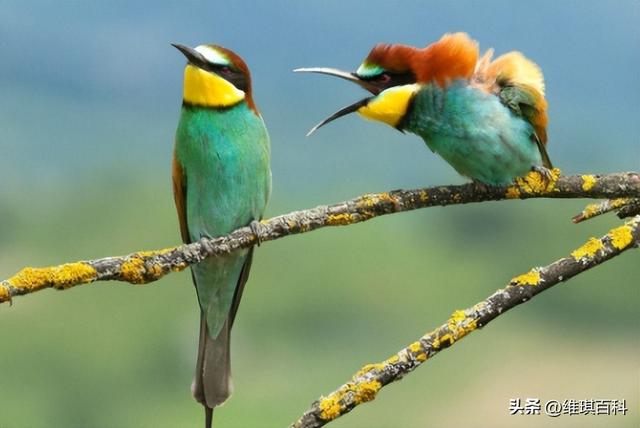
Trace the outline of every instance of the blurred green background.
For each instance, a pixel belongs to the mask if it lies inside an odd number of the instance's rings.
[[[0,277],[6,278],[25,265],[41,266],[175,245],[180,240],[170,190],[170,158],[181,98],[183,58],[169,43],[199,44],[212,41],[236,50],[248,63],[254,75],[255,97],[272,135],[274,193],[266,216],[338,201],[367,192],[464,182],[450,167],[427,150],[416,136],[403,136],[389,128],[350,116],[306,139],[304,133],[323,116],[363,95],[359,89],[338,80],[290,73],[294,67],[323,65],[354,69],[376,41],[427,44],[449,31],[466,31],[499,54],[516,48],[543,66],[550,105],[550,156],[565,173],[640,170],[638,79],[640,2],[634,1],[447,2],[333,1],[319,2],[108,2],[0,2]],[[343,384],[363,364],[382,360],[444,321],[453,310],[472,305],[506,283],[514,275],[564,256],[591,236],[600,236],[620,222],[612,215],[575,226],[568,220],[589,201],[531,200],[436,208],[381,218],[360,225],[330,229],[267,243],[258,249],[233,336],[234,397],[216,413],[216,427],[282,427],[296,419],[313,400]],[[639,253],[632,251],[521,306],[445,352],[402,381],[383,390],[376,401],[331,424],[336,427],[410,427],[637,426],[639,421]],[[63,292],[45,291],[0,306],[0,427],[201,427],[203,414],[188,391],[195,359],[198,312],[189,274],[185,271],[144,287],[104,282]],[[552,399],[627,399],[628,416],[507,416],[510,397]]]

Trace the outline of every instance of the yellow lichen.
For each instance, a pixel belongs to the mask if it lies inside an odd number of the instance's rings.
[[[510,283],[513,285],[528,286],[534,286],[539,285],[541,280],[540,273],[535,269],[523,274],[518,276],[511,279]]]
[[[132,256],[143,258],[154,257],[152,256],[163,255],[169,253],[175,250],[178,247],[169,247],[167,248],[161,249],[159,250],[141,251],[132,254]]]
[[[53,271],[53,280],[55,288],[67,288],[76,284],[86,283],[95,280],[97,276],[96,270],[91,266],[85,263],[79,262],[61,265]]]
[[[509,186],[506,191],[505,196],[508,199],[518,199],[520,196],[520,192],[518,188],[519,187],[513,186]]]
[[[134,284],[140,284],[149,282],[155,279],[159,279],[166,274],[162,265],[158,263],[152,263],[147,267],[144,262],[153,257],[170,253],[176,250],[179,247],[169,247],[159,250],[145,251],[141,251],[131,254],[121,266],[122,279]],[[170,267],[172,271],[177,272],[186,268],[188,264],[183,262]]]
[[[609,231],[608,235],[611,239],[611,243],[613,247],[619,250],[625,249],[632,244],[633,240],[632,228],[628,225],[624,225]]]
[[[122,279],[128,282],[135,284],[141,284],[146,282],[144,275],[146,271],[144,262],[141,258],[135,257],[131,257],[121,265],[121,275]]]
[[[386,192],[376,194],[367,194],[362,196],[357,204],[359,208],[371,208],[378,204],[383,202],[387,202],[391,203],[395,205],[397,203],[396,199]]]
[[[598,203],[588,204],[579,215],[574,217],[573,220],[575,222],[583,221],[594,217],[601,214],[605,213],[609,211],[618,209],[627,204],[631,201],[631,198],[618,198]],[[593,187],[591,184],[589,188]],[[585,188],[583,184],[583,189]]]
[[[631,202],[631,198],[618,198],[609,201],[612,208],[617,209]]]
[[[439,350],[441,346],[439,338],[435,337],[432,343],[432,348],[437,351],[438,350]]]
[[[437,351],[441,346],[440,341],[437,337],[433,340],[432,344],[432,348]]]
[[[11,301],[11,295],[9,287],[3,283],[0,283],[0,302]]]
[[[579,248],[575,250],[571,253],[572,257],[577,261],[583,258],[592,258],[596,256],[597,252],[603,249],[604,247],[603,243],[598,239],[594,238],[590,238],[586,243]]]
[[[348,225],[354,223],[355,219],[353,215],[348,213],[344,213],[340,214],[335,214],[327,216],[327,224],[331,226]]]
[[[174,265],[171,266],[171,270],[174,272],[179,272],[183,270],[189,266],[186,262],[184,262]]]
[[[162,266],[158,264],[153,264],[150,269],[150,272],[153,277],[157,279],[158,278],[162,277],[164,274],[164,272]]]
[[[408,348],[412,355],[412,357],[421,362],[426,360],[427,359],[427,355],[424,351],[423,344],[419,341],[417,341],[408,346]]]
[[[375,363],[373,364],[367,364],[357,371],[353,378],[354,381],[361,377],[362,377],[367,373],[373,371],[380,371],[384,369],[386,364],[382,363]]]
[[[400,359],[397,354],[390,357],[386,360],[385,359],[385,364],[394,364],[398,362],[399,362]]]
[[[436,338],[433,342],[433,347],[438,350],[446,342],[448,346],[459,340],[477,328],[477,320],[469,317],[465,311],[461,310],[455,310],[447,321],[447,328],[449,332],[438,336]]]
[[[353,386],[353,392],[355,393],[354,400],[356,404],[360,404],[366,402],[374,400],[378,392],[382,387],[381,383],[375,380],[358,383]]]
[[[554,190],[557,181],[560,175],[560,169],[555,168],[550,171],[550,177],[546,177],[541,173],[537,171],[532,171],[523,177],[516,178],[516,183],[519,192],[521,191],[528,194],[538,194]],[[507,188],[507,194],[513,196],[515,191],[511,191]]]
[[[459,323],[465,320],[466,318],[465,312],[462,310],[455,310],[450,317],[448,322],[449,324],[454,323]]]
[[[341,415],[342,408],[338,398],[333,394],[328,397],[324,397],[320,399],[319,404],[320,414],[320,418],[326,421],[332,420]]]
[[[385,192],[380,194],[379,195],[379,201],[385,201],[394,204],[396,204],[396,198],[392,197],[389,193]]]
[[[600,209],[600,204],[590,204],[586,206],[581,214],[581,215],[585,220],[593,217],[599,213]]]
[[[408,348],[411,352],[416,353],[420,351],[421,351],[422,347],[421,343],[418,341],[415,342],[408,346]]]
[[[422,190],[419,195],[419,198],[421,202],[427,202],[429,199],[429,195],[427,191],[426,190]]]
[[[42,268],[25,267],[12,277],[7,280],[10,285],[16,288],[34,291],[45,287],[50,284],[52,268],[48,267]]]
[[[355,373],[351,381],[327,397],[320,398],[319,407],[321,412],[320,417],[324,420],[330,420],[334,419],[343,413],[347,402],[351,399],[357,405],[374,399],[377,393],[382,387],[381,383],[375,379],[377,372],[381,372],[386,366],[386,363],[380,363],[368,364],[362,367],[359,371]]]
[[[50,286],[57,288],[67,288],[73,285],[87,283],[96,279],[97,273],[93,267],[83,262],[77,262],[51,267],[38,268],[28,267],[24,268],[15,275],[7,280],[7,284],[15,288],[31,291],[35,291]]]
[[[451,334],[447,333],[435,338],[432,344],[432,347],[436,350],[438,350],[445,345],[449,346],[455,342],[455,340]]]
[[[448,342],[448,344],[449,346],[455,342],[455,340],[453,336],[451,334],[447,333],[438,338],[440,342]]]
[[[582,183],[582,188],[584,191],[588,191],[592,189],[595,185],[597,181],[596,177],[593,175],[582,175],[583,185]]]
[[[326,397],[322,397],[319,401],[320,418],[325,421],[329,421],[334,419],[344,413],[346,407],[345,403],[352,399],[356,405],[373,400],[376,396],[382,385],[378,380],[368,380],[348,382],[335,392]]]
[[[375,194],[364,194],[360,199],[357,205],[360,207],[369,208],[373,207],[377,202],[377,198]]]

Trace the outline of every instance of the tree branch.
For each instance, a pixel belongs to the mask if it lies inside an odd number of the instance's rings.
[[[473,184],[447,186],[410,190],[397,190],[375,194],[369,194],[333,205],[322,205],[312,209],[294,212],[262,221],[259,227],[259,241],[268,241],[294,234],[304,233],[324,227],[349,225],[365,221],[378,216],[428,207],[510,199],[549,198],[603,198],[640,197],[640,175],[636,173],[622,173],[603,175],[584,175],[560,176],[560,171],[555,168],[549,181],[536,172],[516,180],[514,185],[506,187],[491,187]],[[138,284],[153,282],[173,271],[181,271],[191,264],[198,263],[207,257],[225,254],[255,245],[258,239],[249,227],[242,227],[228,235],[216,238],[205,238],[190,244],[153,251],[142,251],[123,256],[84,261],[43,268],[26,267],[10,278],[0,282],[0,303],[10,301],[16,296],[27,294],[47,288],[64,289],[96,281],[115,280]]]
[[[628,215],[628,212],[640,204],[640,199],[634,198],[619,198],[602,201],[598,203],[589,204],[583,209],[581,213],[573,217],[572,220],[575,223],[579,223],[584,221],[607,213],[616,210],[618,213],[619,218],[623,218],[632,216],[639,213]]]
[[[506,287],[497,291],[483,301],[468,309],[454,311],[450,318],[442,325],[381,363],[366,365],[353,376],[351,380],[335,391],[314,402],[298,421],[292,424],[290,428],[313,428],[320,427],[349,412],[358,405],[373,400],[382,387],[398,380],[415,369],[442,350],[447,348],[475,330],[484,326],[497,317],[512,308],[528,301],[533,297],[559,283],[567,280],[618,255],[627,250],[640,244],[640,214],[624,225],[611,230],[608,234],[598,239],[592,238],[570,255],[544,267],[535,268],[526,273],[513,278]]]
[[[629,203],[622,206],[617,212],[617,216],[622,219],[635,216],[640,214],[640,198],[635,198],[631,199]]]

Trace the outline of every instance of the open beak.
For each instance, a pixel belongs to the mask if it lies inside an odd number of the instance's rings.
[[[309,131],[306,135],[308,137],[313,133],[319,128],[334,120],[358,110],[362,107],[368,104],[373,97],[368,97],[353,104],[347,106],[341,109],[330,116],[326,118],[317,124],[312,128]]]
[[[364,89],[370,92],[374,95],[378,95],[381,91],[379,88],[365,80],[363,80],[354,73],[343,71],[338,69],[323,67],[312,67],[310,68],[299,68],[292,70],[295,72],[302,72],[323,74],[338,77],[352,82],[360,86]]]
[[[375,96],[381,92],[381,89],[367,81],[360,78],[355,73],[347,72],[333,68],[317,67],[311,68],[299,68],[292,71],[297,72],[305,72],[323,74],[337,77],[355,83]],[[373,97],[368,97],[353,104],[346,106],[325,119],[313,127],[307,134],[308,137],[319,128],[341,117],[358,110],[362,107],[366,106]]]
[[[187,59],[189,63],[199,68],[207,70],[209,63],[204,57],[204,56],[194,49],[181,44],[175,43],[170,44],[180,51]]]

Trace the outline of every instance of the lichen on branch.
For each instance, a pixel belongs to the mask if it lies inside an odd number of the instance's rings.
[[[309,232],[323,227],[351,225],[384,215],[435,206],[443,206],[510,199],[549,198],[640,198],[640,175],[636,173],[621,173],[602,175],[582,175],[562,176],[556,168],[548,179],[536,171],[518,180],[510,187],[494,187],[472,184],[434,187],[410,190],[400,190],[364,195],[354,199],[331,205],[321,205],[314,208],[290,213],[262,221],[259,226],[259,242],[278,239],[289,235]],[[214,238],[204,238],[196,242],[156,251],[142,251],[123,256],[76,262],[57,266],[40,268],[26,267],[12,277],[0,282],[0,303],[12,301],[13,297],[27,294],[47,288],[64,289],[97,281],[115,280],[138,284],[153,282],[174,271],[179,271],[208,257],[224,254],[255,245],[258,239],[250,227],[243,227],[225,236]]]
[[[612,211],[617,211],[620,218],[623,218],[638,214],[640,212],[632,212],[633,208],[640,206],[640,199],[634,198],[617,198],[615,199],[606,200],[598,203],[593,203],[586,206],[581,213],[573,217],[572,220],[574,223],[578,223]]]
[[[373,400],[383,387],[400,379],[442,351],[512,308],[528,301],[536,295],[616,256],[629,249],[640,245],[640,214],[625,224],[611,230],[602,238],[591,238],[582,246],[575,250],[569,255],[546,266],[533,268],[528,272],[512,278],[506,287],[498,290],[486,299],[467,309],[454,311],[446,322],[382,362],[373,364],[368,364],[354,374],[351,380],[332,392],[313,402],[311,406],[290,428],[315,428],[320,427],[349,412],[362,403]]]

